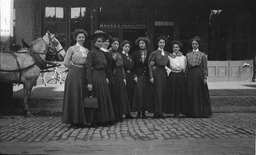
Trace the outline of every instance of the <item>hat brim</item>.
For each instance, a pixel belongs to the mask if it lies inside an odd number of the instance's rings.
[[[101,33],[96,33],[92,35],[91,34],[91,38],[90,36],[91,40],[98,37],[102,37],[106,39],[110,37],[109,36],[107,33],[105,33],[99,32]]]
[[[139,45],[139,41],[144,41],[148,46],[150,44],[150,40],[148,38],[144,37],[140,37],[136,39],[135,44],[138,45]]]

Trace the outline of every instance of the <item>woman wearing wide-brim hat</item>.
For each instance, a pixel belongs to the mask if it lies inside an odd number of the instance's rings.
[[[101,30],[96,30],[90,37],[91,40],[95,39],[97,37],[104,37],[102,38],[106,39],[110,37],[107,33]]]
[[[86,77],[88,81],[88,90],[93,92],[93,95],[98,98],[98,109],[95,111],[88,112],[91,110],[87,109],[87,114],[86,117],[87,121],[93,125],[104,126],[109,125],[114,123],[115,117],[112,103],[106,76],[105,70],[107,66],[107,61],[105,57],[103,52],[99,49],[103,46],[103,41],[108,35],[104,32],[100,30],[98,30],[94,32],[94,33],[91,37],[93,45],[93,46],[92,50],[88,53],[87,60],[87,72]]]

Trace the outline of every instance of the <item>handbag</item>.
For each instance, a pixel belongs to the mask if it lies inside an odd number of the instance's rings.
[[[98,99],[92,95],[92,91],[89,91],[89,93],[88,97],[84,97],[84,108],[95,108],[93,109],[98,108]]]

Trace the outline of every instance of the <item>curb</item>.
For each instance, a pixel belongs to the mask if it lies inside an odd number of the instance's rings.
[[[256,112],[256,96],[211,96],[211,100],[212,110],[215,113],[245,113]],[[29,101],[29,105],[30,109],[33,114],[42,113],[54,114],[63,112],[62,111],[63,98],[45,99],[41,99],[31,98]],[[5,111],[1,113],[8,114],[22,114],[23,110],[23,99],[21,98],[14,98],[11,104],[5,104],[5,106],[1,106],[1,111]]]

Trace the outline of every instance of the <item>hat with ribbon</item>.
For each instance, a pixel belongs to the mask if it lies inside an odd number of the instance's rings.
[[[91,35],[91,39],[93,39],[97,37],[102,37],[106,39],[109,38],[109,35],[103,31],[101,30],[97,30]]]

